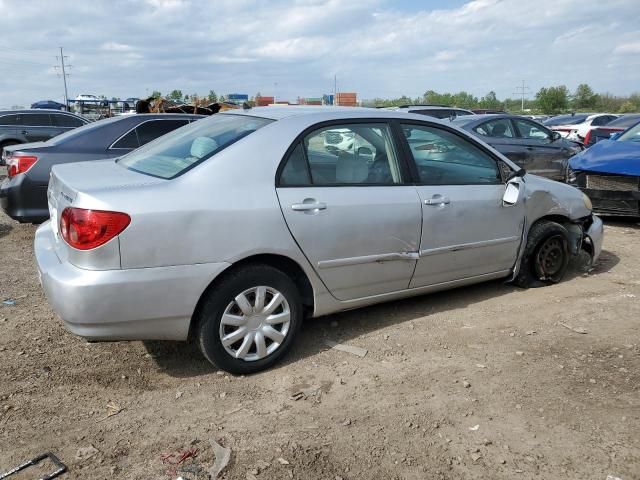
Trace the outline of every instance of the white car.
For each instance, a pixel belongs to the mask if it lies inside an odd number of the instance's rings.
[[[76,101],[91,102],[97,102],[101,101],[101,99],[94,95],[86,94],[79,94],[75,99]]]
[[[544,125],[555,131],[558,131],[562,137],[572,140],[583,141],[591,127],[597,127],[605,125],[618,117],[618,115],[603,113],[598,114],[578,114],[564,115],[553,117],[544,122]]]

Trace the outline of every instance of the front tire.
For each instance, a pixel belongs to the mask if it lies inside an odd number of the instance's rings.
[[[569,262],[569,235],[567,230],[561,225],[555,222],[543,220],[534,224],[529,232],[525,249],[518,274],[513,283],[521,288],[539,287],[559,282],[565,276]]]
[[[302,323],[303,311],[300,295],[295,285],[289,276],[280,270],[267,265],[249,265],[231,272],[208,291],[197,316],[196,341],[202,353],[208,361],[219,368],[234,374],[245,374],[257,372],[269,368],[289,350]]]

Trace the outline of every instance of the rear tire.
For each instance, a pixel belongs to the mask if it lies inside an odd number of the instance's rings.
[[[558,283],[565,275],[569,262],[569,234],[563,226],[555,222],[543,220],[534,224],[529,232],[525,249],[518,274],[512,283],[523,288],[538,287]]]
[[[197,324],[195,334],[197,346],[208,361],[219,368],[234,374],[245,374],[257,372],[269,368],[289,350],[301,325],[303,317],[303,309],[300,294],[290,277],[282,271],[270,266],[260,264],[242,267],[228,274],[207,292],[196,318]]]

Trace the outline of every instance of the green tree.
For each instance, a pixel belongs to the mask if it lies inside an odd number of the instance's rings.
[[[548,114],[558,113],[568,108],[569,104],[569,93],[567,87],[563,85],[556,87],[542,87],[536,94],[536,98],[539,108],[543,113]]]
[[[181,90],[175,89],[167,95],[167,99],[175,101],[182,101],[183,99],[183,94]]]
[[[218,98],[214,90],[210,90],[208,95],[207,98],[209,102],[214,103],[218,101]]]
[[[479,107],[486,109],[498,109],[502,108],[502,103],[498,100],[495,91],[491,91],[479,100]]]
[[[620,113],[632,113],[637,111],[639,109],[630,101],[625,101],[621,106],[619,110]]]
[[[150,97],[156,99],[161,97],[162,95],[160,91],[155,90],[151,93]]]
[[[592,109],[596,106],[597,97],[591,88],[588,84],[580,84],[577,88],[573,98],[573,107],[577,109]]]

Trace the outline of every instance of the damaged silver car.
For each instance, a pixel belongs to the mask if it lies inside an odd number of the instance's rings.
[[[54,166],[48,191],[51,220],[37,229],[35,251],[42,284],[51,303],[70,331],[93,340],[150,339],[195,340],[207,360],[234,373],[254,372],[271,366],[291,347],[304,317],[312,317],[494,279],[504,279],[523,287],[548,285],[561,280],[572,257],[585,254],[594,263],[602,248],[603,222],[592,214],[589,199],[575,188],[529,174],[478,139],[448,123],[420,115],[358,108],[267,107],[225,112],[186,126],[118,159]],[[354,140],[343,148],[329,150],[327,136],[338,131]]]

